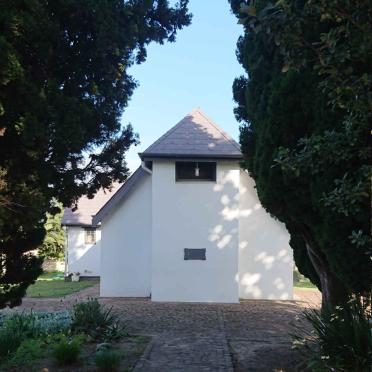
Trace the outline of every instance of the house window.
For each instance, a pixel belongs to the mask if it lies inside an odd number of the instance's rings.
[[[199,248],[195,249],[185,248],[184,251],[184,260],[206,260],[206,249],[204,248]]]
[[[85,244],[95,244],[96,242],[96,229],[94,228],[85,228]]]
[[[216,181],[216,162],[184,162],[180,161],[175,163],[176,175],[176,181]]]

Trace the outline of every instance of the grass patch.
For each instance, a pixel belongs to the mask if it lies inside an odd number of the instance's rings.
[[[27,296],[30,297],[42,298],[49,297],[60,297],[65,296],[95,285],[98,283],[98,280],[88,280],[76,282],[65,282],[64,279],[50,280],[41,279],[36,281],[36,283],[30,286],[27,291]]]
[[[121,356],[119,352],[117,351],[101,351],[97,353],[96,354],[94,358],[95,362],[95,363],[99,370],[107,372],[118,371],[121,361]]]
[[[294,283],[294,287],[296,288],[307,289],[312,289],[317,290],[317,288],[314,284],[309,281],[302,281],[304,282],[300,282]]]
[[[317,287],[307,278],[301,274],[296,270],[294,270],[293,275],[293,285],[295,288],[310,289],[317,289]]]
[[[49,281],[60,280],[64,280],[64,272],[60,271],[45,271],[47,272],[42,272],[44,273],[40,275],[37,280],[40,281],[45,281],[45,280]]]

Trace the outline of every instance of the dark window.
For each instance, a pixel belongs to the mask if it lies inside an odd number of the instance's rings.
[[[200,180],[201,181],[216,181],[216,162],[183,162],[179,161],[181,162],[176,162],[176,181],[191,180],[196,181]]]
[[[195,249],[185,248],[184,251],[184,260],[206,260],[206,249],[204,248],[199,248]]]
[[[151,171],[153,167],[153,162],[151,161],[146,161],[144,162],[146,167],[146,168],[150,169]]]
[[[85,244],[95,244],[96,242],[96,229],[94,228],[85,228]]]

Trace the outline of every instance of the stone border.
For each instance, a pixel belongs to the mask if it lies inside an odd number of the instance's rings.
[[[155,343],[155,338],[157,337],[151,336],[151,340],[150,341],[147,345],[144,351],[141,356],[137,361],[135,364],[133,370],[132,368],[132,372],[139,372],[144,367],[145,363],[150,355]]]
[[[219,309],[217,312],[218,318],[218,322],[222,338],[221,342],[222,342],[223,351],[223,355],[225,362],[225,371],[228,372],[234,372],[233,364],[232,359],[232,355],[231,355],[229,346],[225,330],[225,321],[223,312],[224,311]]]

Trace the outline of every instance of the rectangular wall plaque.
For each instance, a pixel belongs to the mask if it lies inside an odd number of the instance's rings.
[[[194,249],[189,248],[185,248],[184,251],[184,260],[206,260],[206,249],[204,248],[192,248]]]

